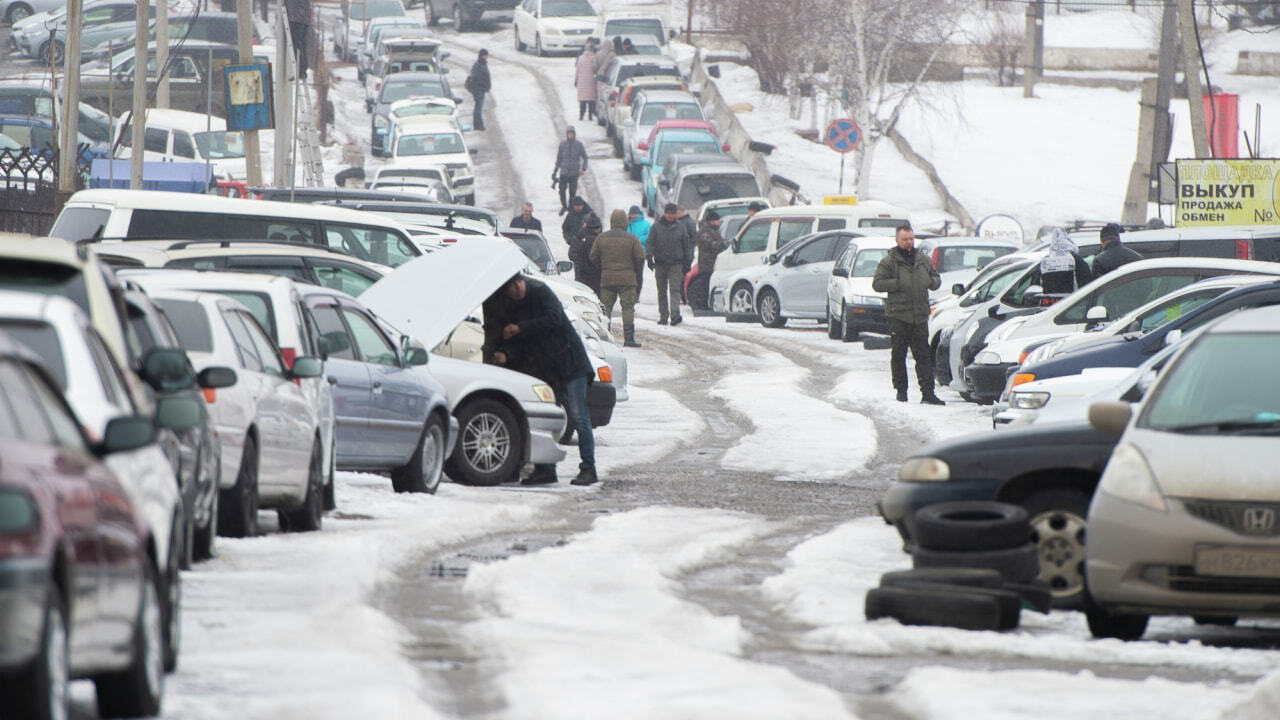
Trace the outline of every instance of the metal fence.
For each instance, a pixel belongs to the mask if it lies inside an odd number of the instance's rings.
[[[28,148],[14,149],[0,149],[0,231],[42,235],[47,234],[55,219],[58,164],[57,153]],[[77,180],[76,187],[83,187],[82,174]]]

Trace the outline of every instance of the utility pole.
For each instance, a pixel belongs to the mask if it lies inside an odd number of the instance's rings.
[[[687,16],[685,34],[685,38],[686,44],[692,45],[692,25],[694,9],[694,0],[687,0]]]
[[[239,58],[240,64],[249,64],[253,62],[252,47],[252,0],[237,0],[237,35]],[[249,187],[258,187],[262,186],[261,157],[259,130],[244,131],[246,155],[246,180]]]
[[[276,22],[276,30],[277,44],[274,82],[276,117],[274,133],[274,144],[273,185],[283,187],[287,178],[292,179],[294,171],[293,153],[285,148],[292,148],[293,118],[293,95],[290,85],[291,78],[296,82],[297,67],[294,61],[295,53],[289,26],[282,6],[277,13]]]
[[[1178,15],[1182,49],[1185,84],[1187,92],[1195,155],[1198,159],[1212,157],[1210,148],[1203,104],[1203,89],[1200,83],[1200,73],[1202,65],[1197,45],[1193,0],[1178,0],[1179,10]]]
[[[1028,4],[1025,12],[1026,18],[1026,24],[1024,33],[1026,65],[1024,70],[1023,85],[1023,98],[1033,98],[1036,79],[1043,74],[1044,62],[1044,0],[1035,0]]]
[[[130,189],[143,189],[143,161],[145,142],[145,131],[146,97],[148,86],[146,71],[148,55],[147,50],[147,29],[148,13],[145,5],[139,4],[135,29],[135,51],[133,97],[131,117],[131,172]]]
[[[1173,90],[1176,68],[1177,8],[1173,0],[1167,0],[1163,10],[1160,41],[1158,77],[1144,79],[1140,104],[1140,119],[1137,155],[1133,164],[1121,219],[1127,225],[1141,224],[1145,221],[1149,202],[1158,200],[1158,174],[1160,165],[1167,160],[1172,138],[1169,108]]]
[[[170,95],[169,74],[163,71],[168,61],[169,49],[169,34],[168,13],[169,9],[167,0],[157,0],[156,7],[156,25],[157,65],[158,81],[155,100],[157,108],[170,108]],[[140,3],[140,11],[144,5]]]
[[[59,156],[57,202],[59,208],[76,189],[75,181],[79,171],[78,123],[80,90],[80,68],[82,25],[83,21],[82,0],[69,0],[67,7],[67,34],[64,55],[64,70],[65,86],[61,125],[61,139],[55,137],[55,142],[59,142]]]

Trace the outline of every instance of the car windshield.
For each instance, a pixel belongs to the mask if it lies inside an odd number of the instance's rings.
[[[889,250],[884,248],[876,249],[869,248],[859,251],[854,261],[851,276],[854,277],[873,277],[880,262],[888,254]]]
[[[686,119],[701,120],[705,119],[700,106],[694,102],[684,102],[682,103],[647,103],[643,109],[637,124],[642,125],[654,125],[658,120],[667,119]]]
[[[545,0],[542,4],[542,16],[547,17],[588,16],[596,16],[595,10],[587,0]]]
[[[626,80],[633,77],[650,76],[666,76],[679,77],[680,73],[678,68],[672,65],[647,64],[625,65],[620,66],[614,84],[619,86]]]
[[[59,382],[65,389],[67,382],[67,374],[61,344],[56,332],[52,326],[46,323],[25,321],[10,318],[0,321],[0,329],[9,334],[12,338],[37,354]]]
[[[939,246],[933,251],[935,267],[938,272],[946,272],[974,268],[984,267],[996,258],[1013,252],[1013,247],[987,246],[981,245],[973,246],[953,245],[949,244]]]
[[[198,133],[194,135],[195,142],[202,157],[218,159],[245,158],[244,138],[240,131],[214,131],[212,132]]]
[[[661,143],[658,150],[658,155],[655,159],[654,165],[662,165],[672,154],[681,153],[712,153],[720,151],[720,145],[714,141],[671,141]]]
[[[366,0],[362,2],[354,2],[349,5],[351,20],[361,20],[382,17],[407,15],[401,0]]]
[[[1154,303],[1139,309],[1117,320],[1122,332],[1149,332],[1155,330],[1197,308],[1233,288],[1222,286],[1179,295],[1173,298],[1165,297]]]
[[[434,103],[416,103],[398,109],[394,111],[393,115],[398,118],[415,116],[430,115],[452,116],[455,112],[455,108],[449,105]]]
[[[656,39],[660,42],[664,40],[662,22],[655,18],[617,18],[606,21],[604,36],[619,35],[623,36],[648,35]]]
[[[393,79],[384,83],[379,99],[380,102],[388,104],[395,101],[417,96],[424,97],[447,97],[444,86],[443,81],[436,81],[417,79],[397,81]]]
[[[1246,378],[1265,378],[1274,376],[1274,359],[1280,356],[1280,333],[1216,333],[1205,335],[1184,352],[1149,399],[1138,426],[1168,432],[1219,433],[1280,432],[1280,382],[1246,382]]]
[[[707,201],[714,200],[757,196],[759,192],[754,176],[747,174],[727,174],[725,175],[703,175],[687,178],[683,181],[676,202],[688,208],[699,207]]]
[[[537,264],[541,272],[546,269],[552,261],[545,241],[540,236],[516,234],[512,239],[526,256],[533,262]]]
[[[414,156],[448,154],[461,153],[465,151],[461,136],[456,133],[426,133],[402,136],[397,143],[395,154],[399,156]]]

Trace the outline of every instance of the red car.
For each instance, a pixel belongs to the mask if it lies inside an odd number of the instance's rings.
[[[6,719],[68,717],[68,682],[74,678],[92,678],[96,684],[99,715],[103,717],[132,717],[159,713],[164,679],[159,582],[155,564],[146,550],[147,528],[115,475],[99,460],[105,454],[133,449],[155,441],[156,420],[140,416],[119,417],[107,424],[102,442],[91,444],[52,376],[33,353],[0,332],[0,670],[0,706]]]

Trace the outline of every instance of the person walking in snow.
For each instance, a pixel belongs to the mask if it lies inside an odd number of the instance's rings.
[[[673,203],[666,203],[663,215],[650,229],[646,253],[649,266],[654,271],[658,295],[659,324],[676,326],[682,322],[680,308],[684,270],[691,262],[691,247],[685,226],[676,219],[677,206]]]
[[[610,230],[598,234],[590,252],[590,259],[600,270],[600,299],[605,308],[607,322],[611,323],[612,310],[615,302],[620,302],[623,326],[625,347],[641,347],[635,339],[634,314],[637,292],[637,278],[642,274],[645,264],[644,250],[636,236],[626,230],[627,217],[623,210],[617,209],[610,214]]]
[[[559,145],[552,175],[558,183],[561,202],[561,215],[569,212],[570,200],[577,196],[578,179],[587,171],[588,159],[584,145],[576,137],[576,129],[571,126],[566,129],[565,138]]]
[[[313,7],[311,0],[286,0],[286,11],[290,37],[297,55],[298,65],[298,75],[302,80],[307,80],[309,59],[308,44],[311,32]]]
[[[478,54],[478,58],[472,66],[465,82],[465,87],[474,97],[473,124],[473,129],[483,131],[485,128],[482,115],[484,99],[491,88],[491,78],[487,62],[488,53],[486,49],[481,49]]]
[[[576,61],[574,82],[576,87],[579,104],[579,121],[586,119],[595,120],[597,93],[595,77],[595,57],[596,53],[594,44],[587,43]]]
[[[877,266],[872,283],[873,291],[886,293],[885,312],[889,324],[891,343],[891,375],[898,401],[906,403],[908,378],[906,368],[906,352],[910,349],[914,362],[923,404],[940,405],[946,404],[934,393],[934,373],[928,334],[928,321],[930,313],[929,292],[941,286],[941,279],[930,258],[915,248],[913,230],[908,224],[896,227],[895,240],[897,247],[889,251]]]
[[[627,212],[628,222],[626,230],[636,236],[641,244],[642,250],[646,250],[651,225],[638,205],[632,205]],[[644,273],[642,269],[637,271],[637,299],[643,286]]]
[[[588,217],[593,211],[583,198],[575,195],[570,202],[571,210],[566,214],[562,224],[562,237],[567,245],[572,248],[574,242],[582,231]]]
[[[573,261],[575,280],[584,284],[591,288],[599,296],[601,289],[601,271],[599,267],[591,258],[591,251],[598,235],[601,234],[602,223],[599,217],[592,211],[588,211],[587,215],[577,236],[569,244],[569,258]]]

